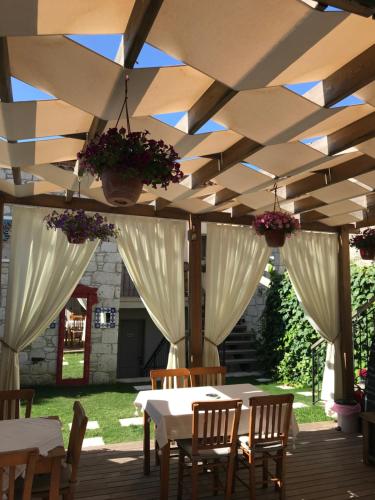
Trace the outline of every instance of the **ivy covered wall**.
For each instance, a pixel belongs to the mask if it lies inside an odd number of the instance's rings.
[[[311,385],[311,347],[320,337],[307,320],[295,294],[287,272],[280,274],[272,268],[269,270],[271,283],[267,293],[266,304],[261,319],[261,333],[259,340],[258,355],[264,368],[274,379],[286,384],[299,385]],[[351,270],[352,292],[352,301],[353,309],[356,309],[375,296],[375,266],[362,267],[357,265],[352,265]],[[370,333],[373,334],[373,327]]]

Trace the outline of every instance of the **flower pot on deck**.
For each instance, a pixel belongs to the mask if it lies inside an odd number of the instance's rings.
[[[286,233],[285,233],[284,229],[271,229],[266,231],[265,231],[264,235],[268,246],[274,248],[282,247],[284,245],[286,237]]]
[[[128,206],[133,205],[137,202],[142,191],[143,183],[139,178],[124,179],[123,175],[113,171],[107,170],[102,173],[102,186],[105,197],[109,203],[118,206]]]
[[[359,429],[359,415],[361,411],[361,407],[355,400],[349,404],[345,403],[335,402],[332,408],[337,414],[337,423],[340,430],[345,433],[357,433]]]

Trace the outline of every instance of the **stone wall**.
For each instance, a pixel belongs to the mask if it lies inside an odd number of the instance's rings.
[[[91,334],[90,383],[105,383],[112,382],[116,379],[117,363],[117,350],[122,262],[115,242],[102,242],[98,247],[80,281],[81,284],[98,288],[98,303],[93,307],[110,307],[116,309],[115,328],[95,328],[94,323],[94,310],[93,312]],[[21,383],[25,385],[36,384],[56,384],[56,370],[58,335],[59,326],[57,317],[56,320],[46,332],[39,337],[20,354],[20,361]],[[10,250],[10,241],[5,241],[3,245],[3,254],[1,282],[0,327],[0,336],[3,335],[4,326]],[[10,215],[9,207],[5,207],[5,214]]]

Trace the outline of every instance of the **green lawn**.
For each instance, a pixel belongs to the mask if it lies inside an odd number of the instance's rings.
[[[75,399],[81,400],[90,421],[98,421],[100,428],[95,430],[87,430],[86,437],[101,436],[106,444],[120,442],[141,440],[143,436],[142,426],[121,427],[118,419],[137,416],[133,402],[138,392],[131,385],[123,384],[71,387],[46,387],[40,386],[36,388],[36,397],[33,405],[32,416],[39,416],[58,415],[63,423],[64,438],[66,442],[69,432],[68,424],[72,421],[72,406]],[[321,405],[312,406],[311,401],[311,396],[304,396],[296,393],[310,390],[306,388],[300,388],[286,391],[278,388],[273,383],[259,384],[252,378],[228,378],[228,383],[251,383],[272,394],[291,392],[295,393],[295,402],[305,403],[307,407],[295,409],[295,414],[298,422],[301,423],[328,420]]]
[[[83,358],[84,354],[82,350],[82,352],[71,352],[65,351],[63,358],[63,366],[62,379],[79,379],[83,378],[83,369],[84,367],[83,362]]]

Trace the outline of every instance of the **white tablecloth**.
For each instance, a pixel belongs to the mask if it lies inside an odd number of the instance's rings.
[[[191,438],[192,432],[192,403],[195,401],[207,401],[237,399],[241,399],[243,402],[239,427],[239,434],[244,434],[248,433],[249,420],[249,408],[248,403],[250,397],[264,395],[268,395],[251,384],[235,384],[233,385],[211,386],[188,388],[153,390],[139,392],[134,403],[137,408],[147,412],[150,417],[156,424],[156,439],[160,447],[165,446],[170,439],[172,441],[178,439]],[[298,434],[298,425],[292,412],[290,434],[293,438]],[[217,398],[209,395],[217,394]]]
[[[42,418],[22,418],[20,419],[8,420],[0,421],[0,452],[12,451],[30,448],[38,448],[40,455],[48,456],[48,452],[59,446],[64,446],[60,421],[52,419]],[[17,468],[17,477],[23,473],[24,468]],[[4,491],[7,487],[7,481],[3,481]]]

